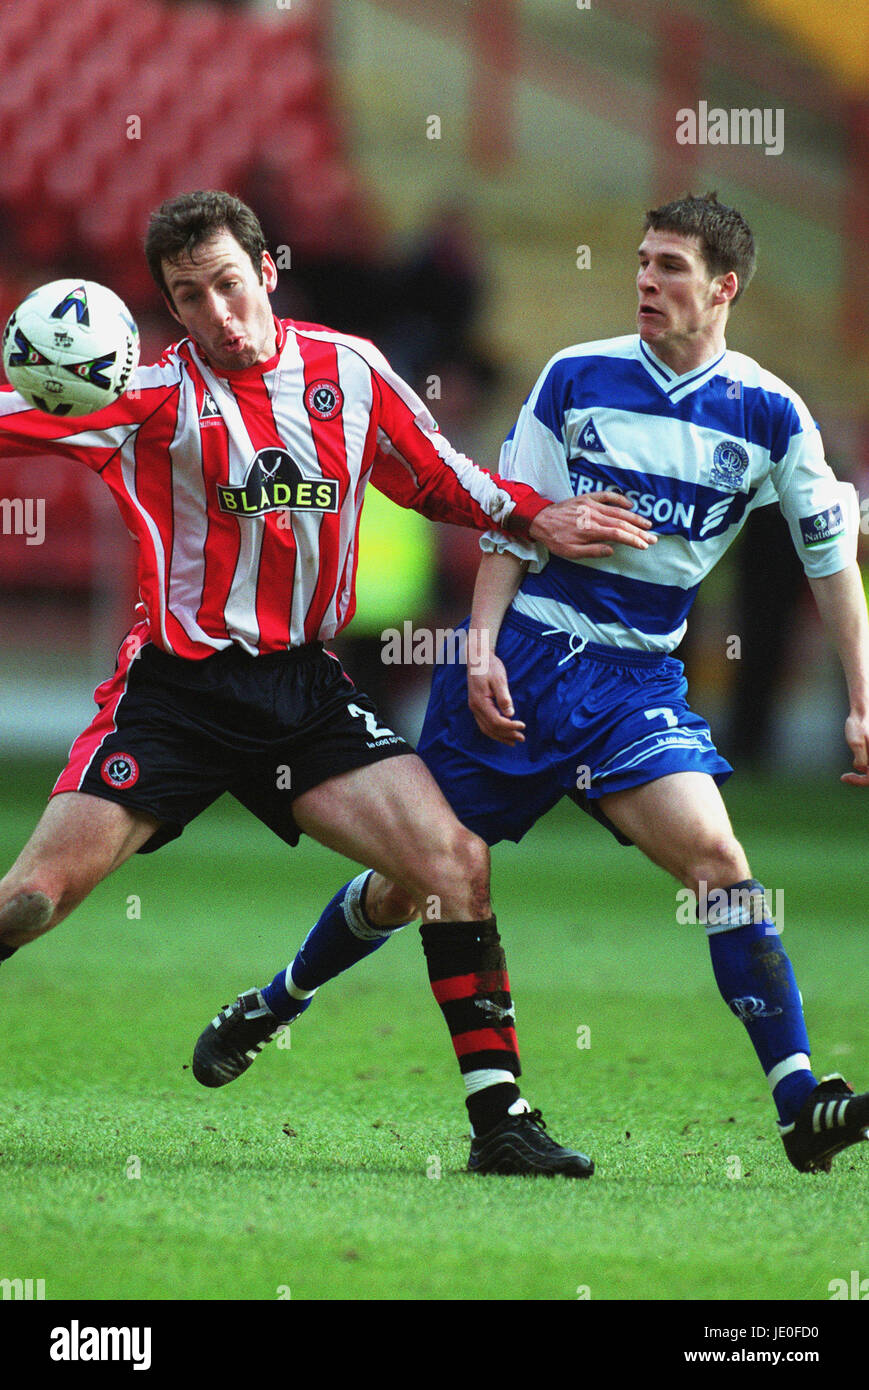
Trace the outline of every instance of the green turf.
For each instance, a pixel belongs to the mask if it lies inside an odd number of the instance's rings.
[[[766,1089],[743,1029],[719,1001],[700,930],[676,922],[675,884],[572,811],[556,811],[522,843],[494,851],[494,895],[516,998],[526,1094],[544,1113],[555,1136],[587,1146],[598,1166],[591,1182],[473,1178],[464,1172],[467,1146],[462,1089],[440,1014],[431,998],[415,928],[322,992],[283,1050],[273,1045],[243,1080],[215,1094],[196,1087],[188,1066],[192,1043],[207,1019],[242,987],[264,982],[287,959],[348,867],[309,842],[292,854],[226,799],[159,855],[137,858],[99,888],[67,923],[0,969],[4,1059],[0,1084],[0,1277],[45,1279],[47,1299],[242,1300],[828,1300],[830,1281],[869,1271],[865,1202],[869,1147],[838,1160],[831,1177],[802,1178],[785,1163]],[[866,1012],[866,805],[848,789],[735,783],[728,801],[757,875],[784,894],[784,940],[798,970],[818,1065],[869,1085],[869,1023]],[[9,862],[34,823],[50,773],[3,765],[0,849]]]

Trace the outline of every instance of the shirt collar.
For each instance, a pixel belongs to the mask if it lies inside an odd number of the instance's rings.
[[[728,352],[726,347],[702,364],[681,375],[659,359],[643,340],[638,335],[637,340],[639,359],[645,369],[659,387],[672,401],[676,402],[697,389],[713,376]]]

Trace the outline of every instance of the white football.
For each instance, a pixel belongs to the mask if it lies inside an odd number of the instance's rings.
[[[3,333],[3,365],[10,384],[33,406],[52,415],[86,415],[114,402],[124,392],[139,361],[139,336],[137,326],[125,304],[114,292],[99,283],[78,279],[63,279],[44,284],[27,296],[12,314]]]

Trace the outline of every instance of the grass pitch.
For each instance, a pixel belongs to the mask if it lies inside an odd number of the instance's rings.
[[[719,1000],[700,928],[678,924],[674,883],[570,808],[555,811],[522,844],[493,851],[494,897],[517,1005],[525,1095],[542,1108],[552,1134],[593,1154],[598,1170],[590,1182],[479,1178],[464,1173],[468,1147],[462,1086],[443,1022],[430,993],[416,927],[322,991],[283,1049],[273,1044],[245,1077],[220,1092],[199,1089],[188,1070],[193,1041],[218,1007],[285,964],[335,888],[356,870],[308,841],[292,853],[226,798],[167,849],[133,861],[104,883],[65,924],[0,968],[4,1060],[0,1085],[0,1278],[44,1279],[47,1300],[829,1300],[831,1281],[869,1275],[866,1210],[869,1148],[850,1150],[827,1177],[802,1177],[785,1162],[766,1087],[742,1027]],[[869,1087],[866,831],[869,802],[844,787],[742,783],[735,778],[727,801],[755,872],[780,899],[783,937],[801,983],[818,1071],[843,1070],[860,1089]],[[3,766],[0,847],[8,864],[32,828],[55,771],[7,764]]]

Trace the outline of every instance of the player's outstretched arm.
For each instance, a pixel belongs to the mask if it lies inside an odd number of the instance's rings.
[[[528,536],[559,556],[575,560],[611,555],[613,545],[624,544],[645,550],[651,542],[651,522],[634,514],[632,502],[619,493],[606,491],[553,503],[546,487],[508,475],[488,472],[454,449],[440,433],[426,406],[371,345],[360,345],[371,366],[377,404],[377,443],[370,476],[371,483],[400,506],[413,508],[431,519],[487,530],[493,527],[511,535]]]
[[[552,504],[539,512],[530,525],[528,536],[544,545],[554,554],[573,560],[611,556],[615,545],[624,545],[644,550],[657,541],[657,536],[652,533],[650,520],[637,514],[630,499],[617,492],[602,491]]]
[[[852,785],[869,787],[869,621],[860,571],[856,561],[833,575],[809,580],[825,628],[835,645],[841,661],[848,689],[850,710],[845,726],[845,737],[852,754],[854,771],[844,774],[841,780]]]
[[[171,382],[165,389],[129,392],[112,404],[95,413],[85,416],[53,415],[32,407],[19,393],[6,386],[0,386],[0,458],[35,455],[46,456],[57,455],[83,462],[97,472],[102,470],[134,430],[140,430],[144,422],[163,402],[177,398],[177,386]]]
[[[525,723],[516,718],[504,665],[494,652],[504,615],[517,591],[528,564],[507,551],[484,553],[476,578],[469,629],[468,654],[468,704],[479,727],[488,737],[509,745],[524,741]]]

